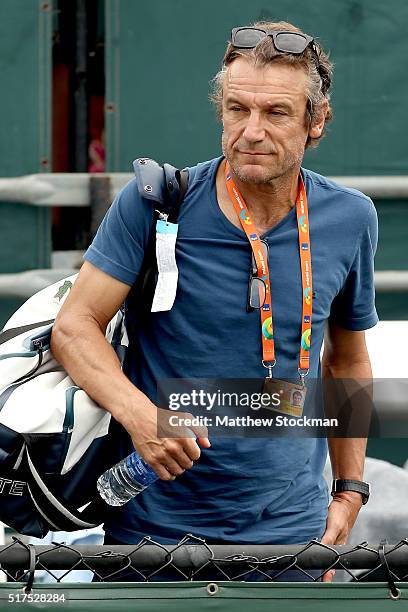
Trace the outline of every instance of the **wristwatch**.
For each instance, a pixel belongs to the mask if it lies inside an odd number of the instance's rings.
[[[370,483],[362,481],[349,479],[334,479],[332,485],[331,495],[333,496],[337,493],[345,491],[352,491],[360,493],[362,496],[362,501],[363,505],[367,503],[370,495],[371,489]]]

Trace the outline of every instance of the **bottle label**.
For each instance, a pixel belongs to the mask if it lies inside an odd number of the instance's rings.
[[[154,482],[159,478],[154,471],[149,465],[144,462],[142,458],[135,453],[132,453],[126,460],[126,465],[129,472],[133,480],[145,488]]]

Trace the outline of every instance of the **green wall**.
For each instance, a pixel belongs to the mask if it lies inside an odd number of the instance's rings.
[[[326,139],[317,150],[307,155],[307,165],[324,174],[405,174],[408,167],[408,148],[406,144],[406,102],[408,95],[407,63],[408,41],[401,31],[400,25],[408,22],[408,3],[404,0],[393,0],[393,11],[381,0],[276,0],[272,3],[256,0],[249,2],[233,0],[151,0],[145,3],[132,0],[106,0],[108,101],[114,105],[114,112],[108,112],[108,163],[111,170],[126,170],[134,157],[145,155],[171,161],[177,165],[185,165],[217,155],[219,151],[219,129],[208,99],[208,83],[219,67],[231,27],[264,18],[274,18],[292,21],[319,39],[335,64],[333,102],[335,117]]]
[[[408,200],[379,200],[375,202],[379,219],[379,241],[375,264],[376,270],[408,270],[408,242],[407,237],[408,215]],[[376,306],[381,319],[394,320],[408,320],[408,293],[376,293]],[[404,173],[408,175],[408,165]],[[408,42],[407,44],[407,58],[408,56]]]
[[[129,171],[131,160],[145,155],[180,166],[191,165],[220,154],[220,128],[208,98],[209,82],[219,68],[231,27],[266,18],[291,21],[320,39],[335,65],[333,96],[334,120],[319,148],[306,153],[305,165],[326,175],[395,175],[408,173],[408,159],[406,106],[408,97],[407,60],[408,56],[408,39],[401,32],[400,24],[408,22],[408,1],[393,0],[393,10],[382,0],[276,0],[273,4],[255,0],[249,3],[242,0],[151,0],[145,3],[128,0],[106,0],[107,123],[108,169],[115,171]],[[380,233],[376,269],[408,269],[408,251],[405,238],[408,203],[400,200],[375,202],[379,213]],[[377,308],[382,319],[408,319],[408,294],[377,294]]]
[[[51,85],[51,34],[52,2],[43,3],[36,0],[1,0],[0,15],[0,63],[1,85],[0,112],[1,117],[0,160],[0,177],[16,176],[50,170],[50,130],[51,120],[50,107]],[[31,269],[49,267],[51,246],[50,212],[47,208],[35,207],[22,204],[0,202],[0,273],[18,272]],[[0,299],[0,323],[20,304],[15,300]],[[43,5],[49,5],[45,11]]]

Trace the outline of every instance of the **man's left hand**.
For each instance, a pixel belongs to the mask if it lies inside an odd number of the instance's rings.
[[[333,545],[341,545],[346,544],[352,528],[356,520],[359,511],[362,505],[362,497],[359,493],[349,491],[336,494],[333,499],[328,508],[328,514],[326,522],[326,530],[323,536],[320,540],[322,544]],[[331,582],[336,570],[329,570],[322,578],[322,582]]]

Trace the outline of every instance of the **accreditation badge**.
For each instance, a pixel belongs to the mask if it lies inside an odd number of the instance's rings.
[[[275,411],[286,415],[298,417],[302,416],[306,395],[307,389],[305,385],[293,383],[287,381],[269,377],[264,379],[263,393],[266,393],[275,398],[279,395],[280,401],[277,406],[274,402],[269,406],[266,409]]]

